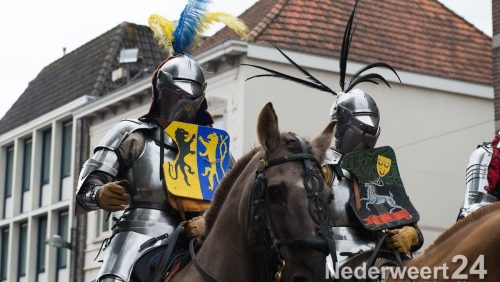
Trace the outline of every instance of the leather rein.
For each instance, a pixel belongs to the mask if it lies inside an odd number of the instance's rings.
[[[321,199],[321,194],[325,186],[321,172],[320,165],[314,156],[309,152],[307,144],[304,139],[296,136],[301,148],[300,153],[286,155],[269,161],[261,159],[258,164],[255,182],[252,187],[250,201],[250,209],[248,221],[251,231],[251,245],[258,267],[259,281],[281,281],[286,262],[281,253],[281,248],[288,246],[299,246],[313,248],[331,254],[336,264],[335,247],[331,227],[329,205]],[[281,239],[276,237],[265,202],[267,186],[267,179],[265,172],[267,168],[295,161],[301,161],[304,169],[302,174],[303,178],[304,188],[307,194],[309,213],[316,224],[317,233],[323,238],[303,238]],[[206,281],[215,282],[219,281],[202,267],[197,259],[193,245],[193,239],[190,243],[190,254],[195,268]]]

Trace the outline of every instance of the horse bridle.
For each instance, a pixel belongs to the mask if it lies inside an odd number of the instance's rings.
[[[274,281],[279,282],[286,264],[281,253],[281,248],[287,246],[302,246],[317,249],[325,252],[331,254],[334,265],[336,261],[335,247],[331,229],[329,205],[321,199],[321,194],[324,186],[324,182],[320,168],[321,166],[313,155],[309,153],[308,146],[304,139],[296,136],[296,140],[299,142],[301,149],[300,153],[286,155],[282,157],[268,161],[261,159],[258,164],[255,183],[252,187],[248,226],[251,226],[251,246],[258,265],[259,277],[260,281]],[[303,173],[304,183],[304,188],[307,194],[309,212],[316,225],[318,233],[324,239],[310,238],[304,238],[280,239],[276,237],[265,202],[265,198],[267,186],[267,179],[264,172],[270,167],[275,166],[294,161],[302,161],[304,169]],[[217,282],[218,280],[204,269],[196,258],[192,240],[190,243],[190,252],[194,266],[200,274],[206,281]]]
[[[292,245],[313,248],[332,254],[335,264],[336,260],[335,249],[331,228],[329,206],[326,202],[321,199],[324,183],[320,168],[321,166],[313,155],[309,153],[308,146],[304,139],[296,136],[296,139],[300,145],[301,149],[300,153],[292,154],[288,155],[268,161],[261,159],[259,163],[256,174],[256,180],[252,188],[249,218],[249,226],[251,226],[252,236],[251,242],[255,257],[258,265],[260,281],[274,281],[279,282],[282,277],[282,273],[285,267],[285,261],[281,253],[281,248]],[[301,161],[303,165],[304,170],[302,174],[304,181],[304,188],[307,194],[309,213],[316,224],[317,232],[324,239],[308,238],[303,238],[281,239],[276,237],[265,202],[267,183],[265,172],[267,168],[295,161]]]

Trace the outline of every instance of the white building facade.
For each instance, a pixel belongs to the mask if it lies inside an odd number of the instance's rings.
[[[89,102],[88,97],[82,97],[67,105],[0,136],[0,180],[1,178],[0,208],[2,212],[0,221],[1,251],[0,281],[71,281],[69,267],[71,249],[50,247],[44,242],[51,236],[58,235],[65,241],[71,242],[73,221],[74,167],[74,143],[75,133],[71,111]]]

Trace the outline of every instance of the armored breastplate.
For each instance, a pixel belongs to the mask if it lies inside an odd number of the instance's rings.
[[[356,219],[352,213],[351,208],[349,201],[352,191],[352,182],[344,176],[340,179],[335,177],[331,186],[333,192],[334,198],[330,205],[330,210],[332,213],[332,220],[333,226],[340,227],[351,226],[355,226],[357,222]]]
[[[166,190],[162,183],[161,176],[160,153],[159,139],[154,136],[150,136],[146,135],[144,150],[140,156],[127,171],[125,174],[130,183],[130,193],[131,195],[130,208],[150,208],[164,210],[170,210],[167,200]],[[170,161],[174,159],[177,151],[173,149],[172,141],[165,135],[164,161]],[[156,130],[157,136],[160,131]]]
[[[466,185],[467,190],[465,199],[464,204],[464,208],[479,202],[477,198],[478,194],[488,194],[486,189],[489,185],[487,177],[488,175],[488,168],[492,158],[493,150],[491,144],[487,144],[477,148],[472,154],[469,161],[466,173]]]
[[[333,175],[332,178],[331,187],[334,198],[330,205],[331,215],[333,226],[339,227],[352,226],[356,225],[356,219],[352,213],[349,201],[352,191],[352,183],[349,172],[344,170],[340,166],[341,154],[334,150],[331,149],[327,151],[326,158],[324,165],[328,165]]]

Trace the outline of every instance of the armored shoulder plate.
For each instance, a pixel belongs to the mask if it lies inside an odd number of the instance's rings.
[[[459,219],[466,217],[471,213],[484,206],[497,201],[497,198],[489,194],[486,189],[489,185],[487,175],[488,177],[488,168],[492,157],[493,151],[491,143],[486,143],[479,146],[470,156],[466,172],[466,192],[463,207],[460,211],[458,218]]]
[[[325,160],[323,161],[322,168],[323,174],[325,181],[328,185],[332,185],[333,179],[335,175],[339,180],[344,177],[351,180],[351,176],[349,172],[341,167],[341,163],[343,155],[339,152],[332,148],[327,150]]]
[[[327,164],[332,165],[337,165],[339,164],[342,157],[342,154],[331,148],[329,149],[328,149],[326,153],[326,157],[323,163],[323,165]]]
[[[158,128],[155,124],[144,122],[137,120],[123,120],[113,127],[96,147],[94,150],[94,155],[89,159],[86,162],[81,169],[77,189],[77,193],[76,198],[77,202],[76,209],[76,215],[81,214],[85,211],[93,210],[98,208],[96,201],[96,193],[100,186],[92,185],[84,187],[85,182],[90,175],[96,171],[105,173],[115,178],[118,174],[120,162],[116,153],[116,150],[129,135],[134,132],[140,130],[147,130],[151,131]]]
[[[483,193],[487,193],[485,188],[488,186],[487,173],[488,175],[488,167],[492,157],[493,151],[490,143],[480,146],[471,154],[467,168],[466,175],[467,191],[478,191]]]
[[[140,121],[138,120],[126,119],[121,121],[117,124],[110,130],[109,130],[105,136],[98,145],[94,148],[94,153],[98,151],[103,149],[107,149],[113,151],[118,148],[125,138],[135,131],[140,130],[152,130],[158,127],[155,124],[147,122]]]

